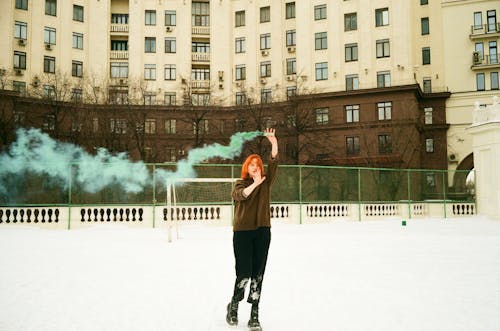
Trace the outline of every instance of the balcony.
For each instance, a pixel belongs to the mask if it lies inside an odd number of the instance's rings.
[[[127,34],[129,31],[129,25],[127,24],[120,24],[112,23],[111,25],[110,32],[118,34]]]
[[[194,91],[209,91],[210,89],[210,80],[194,80],[190,82],[191,88]]]
[[[192,35],[195,35],[206,36],[210,35],[210,26],[192,26]]]
[[[119,51],[113,50],[111,51],[110,52],[110,59],[115,60],[127,60],[129,57],[129,52],[127,51]]]
[[[470,39],[496,38],[500,36],[500,23],[493,23],[495,24],[473,25],[471,27]]]
[[[474,70],[480,70],[494,68],[500,68],[499,54],[482,55],[480,52],[473,52],[472,57],[472,64],[471,69]]]
[[[192,55],[192,61],[195,62],[210,62],[210,53],[193,52]]]

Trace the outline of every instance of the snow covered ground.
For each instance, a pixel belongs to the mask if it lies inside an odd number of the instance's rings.
[[[466,219],[412,220],[404,227],[399,221],[333,222],[326,224],[294,225],[273,223],[271,247],[263,289],[260,318],[264,331],[296,330],[301,331],[341,330],[346,331],[419,331],[423,330],[456,331],[500,331],[500,222],[477,217]],[[180,239],[168,244],[166,230],[128,228],[113,224],[78,230],[48,230],[23,227],[0,227],[0,331],[38,330],[63,331],[132,330],[136,331],[166,330],[170,331],[245,330],[250,306],[244,302],[240,304],[240,326],[230,329],[225,323],[225,307],[231,296],[234,274],[230,227],[201,224],[182,225]]]

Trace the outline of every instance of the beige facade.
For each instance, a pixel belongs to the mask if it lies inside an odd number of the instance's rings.
[[[4,34],[0,41],[0,66],[3,70],[2,81],[7,88],[24,89],[31,94],[43,93],[43,86],[58,85],[75,93],[66,93],[66,99],[75,94],[90,102],[128,99],[131,103],[180,104],[187,102],[218,104],[228,106],[247,101],[251,103],[282,101],[291,93],[320,93],[419,84],[425,93],[449,91],[452,95],[447,102],[449,168],[454,169],[472,152],[471,139],[465,128],[471,124],[472,104],[498,94],[498,76],[500,66],[492,55],[500,41],[500,34],[497,16],[500,11],[500,1],[482,0],[444,0],[438,1],[404,0],[293,1],[245,0],[190,1],[182,0],[72,0],[6,0],[0,2],[0,27]],[[484,44],[480,61],[472,62],[478,42]],[[478,74],[484,74],[484,91],[478,91]],[[482,28],[473,25],[480,15]]]

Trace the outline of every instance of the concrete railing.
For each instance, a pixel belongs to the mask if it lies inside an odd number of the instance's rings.
[[[128,59],[129,57],[129,52],[127,51],[120,51],[112,50],[114,51],[110,51],[110,59]]]
[[[171,220],[185,223],[196,222],[212,223],[224,225],[230,225],[232,221],[233,205],[194,205],[170,207],[170,209],[163,205],[147,206],[115,206],[71,206],[29,207],[0,207],[0,227],[5,226],[18,225],[65,229],[70,229],[95,226],[102,224],[121,224],[130,226],[151,227],[166,227]],[[318,203],[296,204],[271,204],[271,218],[276,222],[282,222],[296,224],[302,224],[343,220],[350,221],[366,221],[392,219],[449,218],[472,216],[477,214],[475,203],[459,202],[424,202],[412,203],[403,202],[399,203]]]

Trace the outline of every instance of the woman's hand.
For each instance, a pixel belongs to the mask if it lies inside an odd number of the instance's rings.
[[[277,139],[275,135],[275,129],[273,128],[267,128],[264,130],[264,134],[272,146],[271,152],[271,156],[274,158],[277,156],[278,152],[278,146]]]
[[[252,173],[252,178],[256,186],[260,185],[265,179],[266,177],[264,176],[263,178],[260,169],[258,169],[253,175]]]

